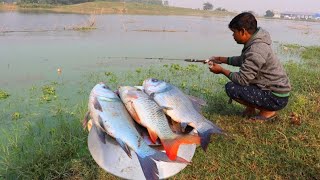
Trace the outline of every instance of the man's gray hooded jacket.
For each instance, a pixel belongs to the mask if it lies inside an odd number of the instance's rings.
[[[228,58],[228,64],[235,66],[239,66],[240,68],[239,72],[233,72],[229,77],[232,81],[243,86],[252,85],[256,85],[263,90],[270,90],[275,93],[283,94],[290,93],[291,87],[287,74],[286,74],[282,65],[274,53],[272,49],[271,43],[272,43],[269,33],[263,29],[259,28],[259,29],[244,46],[241,56],[237,56]]]

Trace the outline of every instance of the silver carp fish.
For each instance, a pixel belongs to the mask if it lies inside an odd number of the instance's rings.
[[[172,120],[181,123],[181,125],[184,129],[188,125],[196,129],[198,133],[201,138],[201,145],[203,150],[206,151],[207,147],[210,142],[210,138],[212,134],[216,133],[218,134],[222,134],[222,130],[218,127],[212,122],[206,119],[203,115],[199,113],[196,107],[187,95],[186,95],[180,90],[176,87],[170,84],[160,80],[152,78],[150,78],[143,81],[143,88],[146,93],[160,106],[167,107],[164,110],[166,114],[172,118]]]
[[[89,111],[86,116],[84,122],[84,126],[88,122],[89,116],[91,116],[93,125],[97,129],[97,133],[100,140],[104,143],[106,143],[105,136],[109,135],[114,138],[125,152],[131,159],[131,149],[136,153],[142,169],[146,179],[159,179],[159,172],[156,164],[154,160],[159,161],[170,162],[174,162],[169,159],[165,153],[156,150],[148,146],[138,132],[135,127],[134,122],[125,107],[120,98],[107,86],[103,83],[98,83],[92,90],[90,94],[89,101],[88,105]],[[184,163],[188,163],[185,159],[181,158],[177,158],[175,162]]]
[[[169,125],[169,123],[163,110],[156,102],[149,98],[149,96],[142,91],[134,87],[126,86],[121,86],[119,89],[119,94],[121,99],[134,120],[138,123],[147,128],[152,141],[155,142],[159,138],[168,156],[171,160],[175,160],[177,156],[178,150],[181,144],[200,144],[200,140],[199,136],[186,134],[187,135],[180,135],[173,133]]]

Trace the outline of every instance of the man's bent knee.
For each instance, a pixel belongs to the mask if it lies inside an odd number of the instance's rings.
[[[236,87],[235,83],[231,82],[229,82],[225,85],[225,89],[226,93],[230,98],[235,99],[236,97],[236,90],[235,85]]]

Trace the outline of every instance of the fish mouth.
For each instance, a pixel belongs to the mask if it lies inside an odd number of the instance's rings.
[[[120,96],[119,87],[118,89],[113,92],[118,96]]]

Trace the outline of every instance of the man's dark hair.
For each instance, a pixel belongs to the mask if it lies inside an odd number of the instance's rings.
[[[241,31],[243,27],[245,29],[251,34],[253,34],[258,30],[257,25],[257,21],[255,17],[251,13],[247,12],[242,12],[244,13],[239,14],[233,18],[229,24],[229,29],[233,30],[233,29]]]

